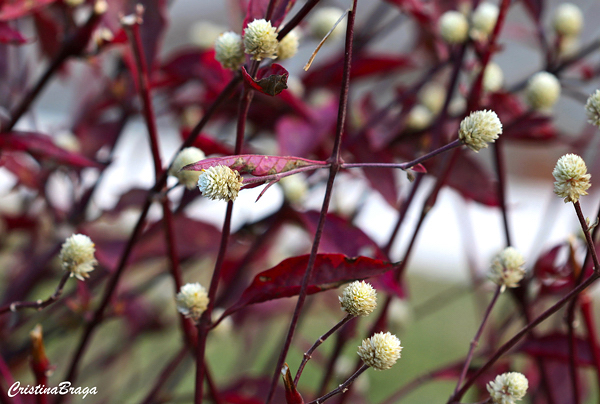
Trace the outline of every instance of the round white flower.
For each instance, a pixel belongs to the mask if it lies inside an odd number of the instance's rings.
[[[377,294],[375,289],[370,284],[363,281],[354,281],[345,288],[339,299],[342,309],[352,316],[367,316],[373,312],[377,305]]]
[[[277,56],[278,60],[283,60],[288,59],[294,56],[298,49],[300,37],[299,31],[296,27],[286,35],[279,43],[277,49]]]
[[[443,107],[445,101],[446,95],[446,88],[440,84],[436,82],[431,82],[423,86],[423,88],[419,91],[418,98],[421,104],[427,108],[434,114],[439,113]]]
[[[492,261],[489,277],[493,282],[502,287],[503,291],[506,287],[510,288],[518,287],[518,284],[525,275],[525,270],[523,266],[525,263],[523,256],[514,247],[506,247],[503,251],[496,255]]]
[[[471,37],[475,39],[483,39],[492,33],[497,21],[499,10],[497,6],[487,2],[483,2],[476,8],[471,17],[471,22],[472,26],[471,31]]]
[[[570,3],[562,3],[557,8],[553,16],[553,26],[555,30],[559,35],[568,36],[577,36],[581,30],[583,23],[583,15],[581,10],[577,5]]]
[[[89,277],[89,272],[93,271],[97,261],[94,256],[95,252],[95,246],[91,239],[87,236],[82,234],[74,234],[65,240],[65,241],[62,245],[59,257],[62,263],[63,269],[70,272],[70,277],[74,276],[78,279],[82,281]]]
[[[200,21],[193,24],[190,30],[189,36],[192,43],[197,46],[202,50],[211,49],[215,46],[216,41],[221,34],[227,30],[223,25],[216,24],[210,21]]]
[[[253,20],[245,29],[243,41],[245,49],[245,53],[250,54],[252,59],[259,61],[266,58],[277,58],[277,53],[278,43],[276,29],[271,24],[271,22],[263,19]]]
[[[542,71],[533,75],[529,80],[526,89],[526,97],[527,101],[532,108],[538,110],[550,109],[557,101],[560,95],[561,89],[560,83],[556,77],[550,73]]]
[[[308,21],[308,27],[311,35],[320,41],[329,32],[345,11],[335,7],[322,7],[314,11]],[[328,40],[335,40],[344,34],[344,29],[341,21],[329,37]]]
[[[597,89],[594,93],[589,96],[585,105],[585,109],[588,120],[588,122],[596,126],[600,127],[600,89]]]
[[[199,149],[195,147],[188,147],[180,151],[176,157],[169,171],[169,174],[176,177],[182,185],[183,184],[187,189],[193,189],[197,184],[201,171],[184,170],[180,170],[185,166],[199,161],[205,159],[205,154]]]
[[[412,131],[417,131],[425,129],[429,126],[433,119],[433,115],[431,111],[426,107],[422,105],[417,105],[412,108],[407,117],[406,124],[407,128]]]
[[[237,197],[239,191],[242,185],[242,178],[238,171],[233,170],[226,166],[218,165],[202,171],[198,180],[198,185],[203,195],[213,200],[234,201]]]
[[[196,321],[198,321],[202,314],[207,309],[209,302],[209,298],[206,289],[198,283],[189,283],[181,287],[180,291],[176,296],[176,302],[178,311],[186,317]]]
[[[507,372],[496,377],[495,380],[488,383],[487,389],[494,404],[513,404],[517,401],[520,401],[525,395],[528,388],[528,380],[523,374],[516,372]]]
[[[469,24],[467,18],[461,13],[457,11],[446,11],[440,18],[439,25],[442,38],[449,44],[455,44],[462,43],[466,40],[468,36]]]
[[[503,72],[501,68],[495,63],[488,63],[483,76],[483,86],[486,91],[491,92],[495,92],[499,91],[502,87],[503,83]]]
[[[236,70],[244,63],[245,59],[241,36],[231,31],[219,35],[215,42],[215,59],[220,62],[223,67],[232,70]]]
[[[559,159],[552,173],[556,181],[554,183],[554,193],[564,199],[564,203],[571,202],[577,202],[582,195],[587,195],[586,190],[591,186],[590,181],[591,175],[587,173],[587,168],[583,159],[579,156],[575,154],[566,154]]]
[[[502,125],[496,113],[490,110],[483,110],[479,111],[475,111],[461,121],[459,131],[459,139],[467,146],[474,151],[477,152],[483,148],[488,148],[487,143],[495,141],[502,132]]]
[[[362,345],[358,349],[358,354],[364,364],[373,368],[376,370],[385,370],[391,368],[401,356],[401,351],[402,349],[400,340],[394,335],[389,332],[385,333],[381,332],[373,335],[373,336],[362,341]]]
[[[279,181],[279,183],[283,189],[284,195],[286,199],[293,203],[301,203],[304,199],[308,191],[308,187],[305,176],[301,174],[295,174],[290,176],[284,177]]]

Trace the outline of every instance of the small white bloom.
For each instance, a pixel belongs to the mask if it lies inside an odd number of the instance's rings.
[[[570,58],[576,55],[579,51],[581,47],[580,42],[579,36],[563,36],[559,42],[558,47],[559,56],[563,58]]]
[[[271,24],[271,22],[263,19],[253,20],[245,29],[243,41],[245,49],[245,53],[250,54],[252,59],[259,61],[265,58],[277,58],[277,53],[278,43],[276,29]]]
[[[236,70],[244,63],[245,59],[241,36],[231,31],[222,34],[215,40],[215,59],[220,62],[223,67],[232,70]]]
[[[472,26],[470,34],[473,39],[484,39],[491,34],[496,24],[499,12],[498,6],[487,2],[483,2],[476,8],[471,17],[471,22]]]
[[[358,354],[364,364],[373,368],[376,370],[385,370],[391,368],[401,356],[401,351],[402,349],[400,340],[394,335],[389,332],[385,333],[381,332],[373,335],[373,336],[362,341],[362,345],[358,349]]]
[[[417,131],[425,129],[429,126],[433,119],[433,115],[431,111],[426,107],[422,105],[417,105],[412,108],[407,117],[406,123],[407,129],[413,131]]]
[[[446,88],[440,84],[436,82],[431,82],[423,86],[423,88],[419,91],[418,98],[421,104],[427,108],[434,114],[438,114],[441,110],[445,101],[446,95]]]
[[[189,36],[192,43],[198,47],[203,50],[212,49],[219,35],[227,30],[223,25],[216,24],[210,21],[200,21],[193,24],[190,30]]]
[[[296,27],[286,35],[279,43],[277,49],[277,56],[278,60],[283,60],[288,59],[294,56],[298,49],[300,37],[299,31]]]
[[[591,186],[590,181],[591,175],[587,173],[587,168],[583,159],[579,156],[575,154],[566,154],[559,159],[552,173],[556,181],[554,184],[554,193],[564,199],[564,203],[571,202],[577,202],[582,195],[587,195],[586,190]]]
[[[308,26],[311,33],[316,39],[321,40],[332,28],[345,11],[335,7],[321,7],[315,11],[310,17],[308,21]],[[335,40],[344,34],[343,22],[341,22],[333,31],[327,40]]]
[[[186,317],[191,319],[197,322],[203,313],[208,308],[209,298],[206,289],[198,283],[189,283],[181,287],[180,291],[176,296],[176,302],[178,311]]]
[[[226,166],[218,165],[202,171],[198,181],[198,185],[203,195],[213,200],[234,201],[237,197],[239,191],[242,185],[242,177],[238,172]]]
[[[580,8],[576,5],[571,3],[562,3],[557,8],[553,16],[553,26],[557,34],[565,36],[577,36],[581,30],[583,23],[583,15]]]
[[[180,151],[176,157],[170,170],[169,171],[169,175],[175,176],[179,181],[182,184],[188,189],[193,189],[197,184],[201,171],[184,170],[180,170],[185,166],[199,161],[205,159],[205,154],[199,149],[195,147],[188,147]]]
[[[549,72],[542,71],[533,75],[529,80],[526,89],[526,97],[527,101],[532,108],[538,110],[550,109],[556,102],[560,96],[561,88],[560,84],[557,78]]]
[[[459,131],[459,139],[467,146],[475,152],[488,147],[487,143],[495,141],[502,132],[502,125],[496,113],[490,110],[483,110],[479,111],[475,111],[461,121]]]
[[[528,388],[528,380],[524,375],[518,372],[508,372],[497,376],[494,381],[489,382],[487,386],[488,391],[494,404],[514,404],[516,401],[520,401],[525,395]]]
[[[503,251],[496,255],[492,261],[489,277],[493,282],[502,287],[502,292],[506,287],[511,288],[516,287],[525,274],[525,270],[523,267],[525,263],[523,256],[514,247],[506,247]]]
[[[450,44],[456,44],[465,42],[468,36],[469,24],[467,18],[461,13],[457,11],[446,11],[440,18],[439,25],[440,23],[440,32],[443,39]]]
[[[59,257],[62,262],[63,269],[71,273],[71,277],[73,276],[82,281],[89,277],[89,272],[93,271],[97,261],[94,256],[95,252],[95,246],[91,239],[87,236],[82,234],[74,234],[65,240],[65,241],[62,245]]]
[[[308,191],[308,187],[305,176],[301,174],[293,174],[295,175],[288,176],[281,179],[279,183],[283,189],[284,195],[286,199],[293,203],[301,203],[304,199]]]
[[[589,96],[585,105],[585,109],[588,120],[588,122],[596,126],[600,127],[600,89],[597,89],[594,93]]]
[[[363,281],[354,281],[345,288],[339,299],[342,309],[352,316],[367,316],[373,312],[377,305],[377,296],[376,291],[370,284]]]
[[[488,63],[483,76],[483,86],[486,91],[491,92],[495,92],[499,91],[502,87],[503,83],[503,72],[501,68],[495,63]]]

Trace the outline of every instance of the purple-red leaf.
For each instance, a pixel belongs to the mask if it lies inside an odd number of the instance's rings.
[[[54,2],[56,0],[13,0],[4,2],[0,9],[0,21],[8,21],[23,17],[42,7]]]
[[[304,400],[300,394],[297,390],[290,372],[289,367],[287,363],[285,363],[281,371],[282,373],[282,377],[284,382],[285,392],[286,404],[304,404]]]
[[[236,303],[226,311],[227,315],[246,306],[275,299],[296,296],[300,291],[303,277],[307,267],[309,256],[305,255],[286,259],[274,267],[258,274]],[[341,254],[317,254],[313,273],[307,289],[308,295],[335,288],[345,283],[359,279],[364,279],[378,275],[395,268],[397,264],[362,256],[351,258]]]
[[[19,45],[23,44],[27,42],[27,40],[21,33],[16,30],[11,28],[6,22],[0,22],[0,43],[7,44]]]
[[[295,157],[279,156],[251,155],[236,155],[232,156],[205,159],[182,168],[186,170],[199,171],[218,165],[224,165],[229,167],[242,173],[248,173],[254,176],[262,176],[271,175],[284,172],[303,167],[314,166],[326,166],[327,162],[309,160]]]
[[[243,28],[246,28],[248,24],[256,19],[261,19],[265,18],[268,6],[270,0],[250,0],[248,4],[248,9],[246,17],[244,21]],[[274,0],[273,12],[270,19],[272,26],[277,27],[279,26],[289,11],[293,6],[296,0]]]
[[[570,357],[569,354],[569,337],[567,334],[553,333],[539,337],[530,337],[520,346],[519,350],[532,356],[547,359],[551,359],[567,363]],[[575,338],[576,363],[579,367],[585,365],[590,366],[594,363],[591,349],[588,341],[578,337]]]
[[[289,74],[287,70],[278,64],[273,64],[270,66],[259,70],[257,74],[257,78],[254,80],[242,65],[242,74],[245,82],[256,90],[264,94],[272,96],[277,95],[287,88],[287,81]]]

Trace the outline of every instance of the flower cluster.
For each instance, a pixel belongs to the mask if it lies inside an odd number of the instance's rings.
[[[358,349],[358,354],[364,364],[377,370],[386,370],[392,367],[401,356],[401,352],[402,348],[400,340],[394,335],[389,332],[385,333],[381,332],[373,335],[373,336],[362,341],[362,345]]]
[[[243,41],[245,50],[245,53],[249,54],[253,60],[259,61],[268,58],[276,58],[277,56],[278,42],[276,30],[271,24],[271,22],[263,19],[253,20],[245,29]]]
[[[218,165],[202,171],[198,180],[198,186],[203,195],[213,200],[234,201],[237,197],[239,191],[243,183],[241,175],[236,171],[226,166]]]
[[[181,287],[180,291],[176,296],[176,302],[178,311],[186,317],[191,319],[197,322],[203,313],[208,308],[209,298],[206,289],[198,283],[189,283]]]
[[[199,171],[187,170],[181,170],[185,166],[199,161],[205,159],[205,154],[199,149],[195,147],[189,147],[181,150],[177,155],[169,171],[169,174],[177,178],[180,183],[190,190],[195,187],[201,174]]]
[[[89,277],[89,272],[93,271],[97,261],[94,256],[95,252],[95,245],[88,236],[81,234],[74,234],[65,240],[65,241],[62,245],[59,257],[62,263],[63,269],[70,272],[72,278],[73,276],[82,281]]]
[[[559,97],[561,92],[561,87],[559,81],[553,74],[543,71],[541,71],[533,75],[528,81],[525,92],[527,101],[532,108],[536,110],[546,110],[551,108],[555,104]]]
[[[376,290],[369,284],[363,281],[354,281],[344,289],[342,296],[339,299],[342,309],[352,316],[367,316],[373,312],[377,305],[377,297]]]
[[[489,277],[493,282],[502,287],[502,291],[506,288],[513,288],[518,286],[518,282],[522,279],[525,273],[523,266],[525,262],[523,257],[514,247],[508,247],[493,258]]]
[[[588,118],[588,122],[596,126],[600,127],[600,89],[597,89],[594,93],[589,96],[585,105],[585,109],[587,118]]]
[[[552,173],[556,181],[554,183],[554,190],[555,194],[564,199],[565,203],[570,202],[574,203],[578,201],[580,196],[587,195],[587,189],[591,186],[590,181],[591,175],[587,173],[587,168],[585,163],[581,157],[575,154],[566,154],[559,159]]]
[[[474,151],[477,152],[483,148],[488,148],[487,143],[495,141],[502,132],[502,125],[496,113],[490,110],[484,110],[480,111],[475,111],[461,121],[459,131],[459,139],[467,146]]]
[[[244,62],[245,58],[241,36],[231,31],[222,34],[218,37],[215,43],[215,59],[220,62],[223,67],[232,70],[237,70]]]
[[[517,401],[520,401],[525,395],[528,388],[528,380],[523,374],[516,372],[508,372],[497,376],[494,381],[489,382],[487,386],[486,386],[493,404],[513,404]]]

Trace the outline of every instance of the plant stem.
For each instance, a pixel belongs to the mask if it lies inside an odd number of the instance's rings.
[[[278,33],[277,39],[280,40],[282,39],[303,20],[306,16],[317,4],[320,0],[308,0],[303,6],[285,25]]]
[[[505,241],[506,247],[512,246],[512,241],[508,219],[508,214],[506,204],[505,188],[506,186],[506,172],[503,158],[502,147],[502,138],[500,137],[493,145],[495,167],[498,180],[497,189],[501,210],[504,229]]]
[[[59,299],[63,292],[64,286],[72,273],[66,272],[61,279],[54,293],[49,297],[45,300],[38,300],[34,302],[14,302],[6,305],[0,308],[0,315],[10,311],[15,312],[18,310],[25,308],[32,308],[40,310],[50,305],[55,302]]]
[[[279,358],[273,374],[269,391],[265,403],[270,404],[272,399],[279,379],[280,371],[283,365],[293,337],[303,305],[306,299],[308,285],[314,266],[331,198],[334,181],[341,164],[341,141],[344,130],[349,91],[350,75],[352,56],[352,49],[354,34],[354,26],[357,4],[357,0],[354,0],[352,8],[349,12],[348,16],[345,47],[345,52],[343,72],[334,145],[329,161],[331,163],[329,177],[327,183],[323,202],[306,270],[304,275],[299,293],[297,302]]]
[[[154,382],[151,384],[152,388],[141,403],[142,404],[152,404],[157,399],[159,391],[162,387],[168,380],[168,379],[183,360],[187,355],[188,350],[186,346],[183,346],[180,350],[175,356],[164,368]]]
[[[326,333],[321,336],[309,349],[304,355],[301,363],[294,379],[294,385],[297,385],[303,370],[306,364],[311,358],[312,353],[327,339],[336,331],[349,321],[355,317],[349,314],[348,313],[344,318],[335,325]]]
[[[352,384],[355,379],[361,374],[369,368],[369,366],[363,364],[353,375],[348,378],[348,380],[329,393],[319,398],[308,403],[309,404],[320,404],[324,402],[335,395],[346,392],[348,390],[348,386]]]
[[[502,286],[498,286],[491,301],[490,302],[485,312],[481,323],[472,341],[471,340],[470,348],[454,391],[455,395],[465,378],[474,354],[474,352],[479,343],[484,327],[499,296],[502,290]]]
[[[588,251],[591,255],[594,266],[594,273],[600,273],[600,265],[592,238],[587,224],[585,218],[581,209],[580,202],[576,201],[573,205],[575,209],[576,213],[585,236],[586,241],[588,249]]]

